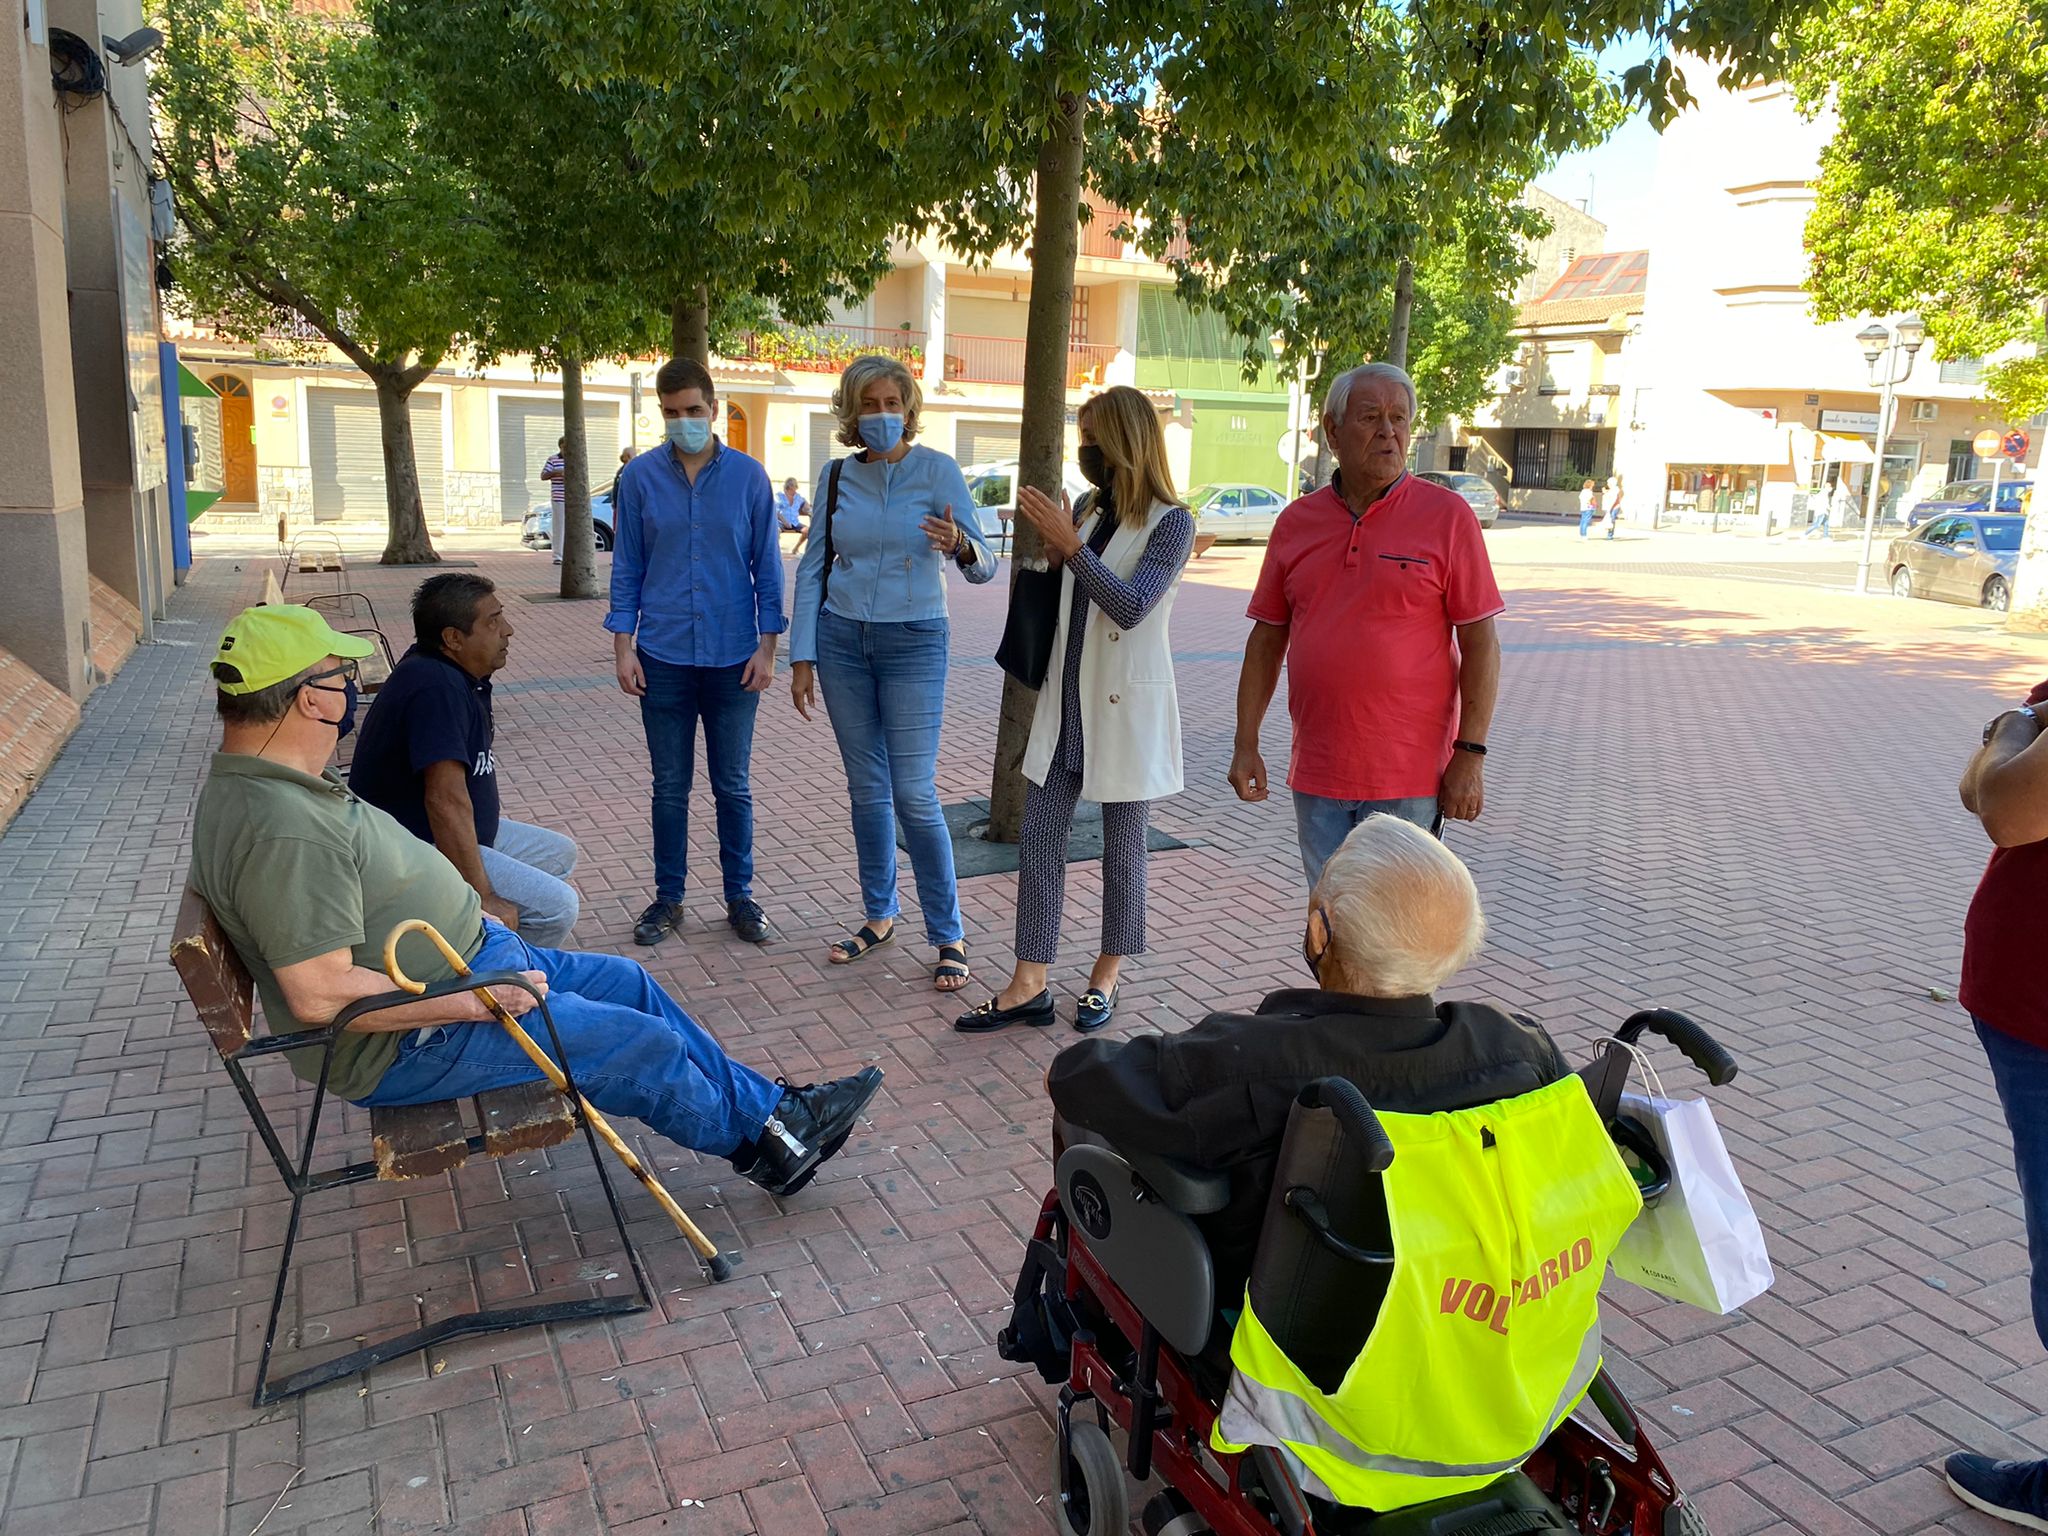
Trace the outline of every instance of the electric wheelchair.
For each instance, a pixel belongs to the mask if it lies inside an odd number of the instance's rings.
[[[1617,1385],[1598,1361],[1597,1294],[1606,1254],[1593,1267],[1589,1350],[1581,1378],[1567,1385],[1553,1428],[1474,1488],[1377,1509],[1337,1502],[1288,1445],[1230,1446],[1216,1430],[1238,1376],[1218,1347],[1232,1341],[1232,1321],[1219,1316],[1211,1254],[1194,1218],[1224,1209],[1230,1176],[1118,1151],[1097,1136],[1063,1126],[1067,1142],[1027,1252],[998,1351],[1058,1385],[1058,1526],[1064,1536],[1124,1536],[1130,1521],[1129,1487],[1157,1474],[1165,1486],[1143,1509],[1143,1530],[1159,1536],[1522,1536],[1567,1531],[1589,1536],[1708,1536],[1704,1517],[1678,1488]],[[1396,1154],[1381,1121],[1350,1082],[1328,1077],[1302,1090],[1291,1113],[1245,1299],[1273,1340],[1317,1387],[1334,1392],[1376,1328],[1396,1260],[1383,1179]],[[1666,1190],[1670,1174],[1648,1129],[1620,1112],[1621,1094],[1645,1031],[1664,1036],[1718,1087],[1736,1078],[1736,1062],[1697,1023],[1668,1009],[1633,1014],[1565,1093],[1584,1091],[1644,1203]],[[1424,1390],[1416,1380],[1394,1380],[1384,1399]],[[1505,1336],[1506,1297],[1497,1315],[1475,1314]],[[1128,1452],[1118,1457],[1109,1430],[1125,1433]],[[1446,1289],[1443,1312],[1458,1311]]]

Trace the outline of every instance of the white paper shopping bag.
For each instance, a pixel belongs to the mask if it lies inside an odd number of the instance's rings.
[[[1623,1094],[1619,1114],[1636,1119],[1649,1130],[1671,1168],[1671,1187],[1656,1203],[1648,1205],[1623,1236],[1612,1260],[1616,1274],[1656,1293],[1725,1316],[1768,1289],[1775,1282],[1762,1231],[1706,1100]]]

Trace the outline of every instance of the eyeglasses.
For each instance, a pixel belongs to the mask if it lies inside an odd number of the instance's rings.
[[[314,685],[331,678],[340,678],[346,683],[359,683],[361,674],[360,663],[354,659],[345,659],[337,667],[313,674],[304,680],[303,686]]]

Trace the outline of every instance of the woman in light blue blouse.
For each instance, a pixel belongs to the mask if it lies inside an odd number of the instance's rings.
[[[893,357],[865,356],[848,365],[833,396],[839,442],[862,451],[836,461],[815,490],[812,538],[798,567],[791,616],[792,699],[806,721],[821,687],[847,776],[864,906],[862,926],[830,947],[832,963],[847,964],[892,938],[899,911],[895,827],[904,829],[928,942],[939,950],[933,984],[947,993],[967,985],[969,970],[951,846],[934,784],[950,646],[944,570],[956,564],[970,582],[988,582],[998,570],[964,478],[952,457],[913,443],[923,400],[911,371]]]

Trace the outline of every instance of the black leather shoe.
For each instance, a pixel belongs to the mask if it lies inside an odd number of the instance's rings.
[[[998,1006],[997,999],[993,998],[957,1018],[954,1025],[956,1031],[967,1033],[993,1032],[1014,1023],[1022,1023],[1037,1027],[1047,1026],[1054,1020],[1055,1008],[1049,990],[1042,989],[1037,995],[1023,1003],[1007,1009]]]
[[[777,1197],[794,1194],[810,1182],[819,1166],[843,1147],[864,1110],[883,1082],[883,1070],[871,1066],[852,1076],[821,1084],[787,1089],[757,1140],[758,1155],[744,1175]]]
[[[1111,1023],[1115,1013],[1117,989],[1113,988],[1106,993],[1099,988],[1091,987],[1078,998],[1074,1029],[1079,1032],[1092,1033]]]
[[[679,929],[683,914],[681,904],[669,904],[656,900],[645,909],[637,921],[634,932],[634,940],[645,947],[655,945]]]
[[[739,899],[728,903],[728,921],[738,937],[747,942],[758,945],[766,942],[771,937],[771,929],[759,904],[750,899]]]

